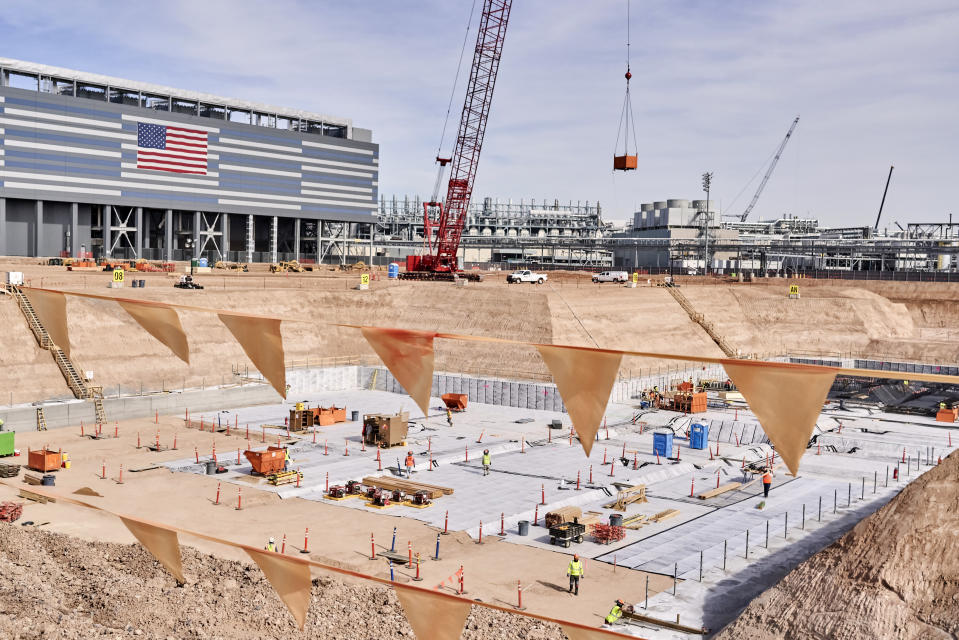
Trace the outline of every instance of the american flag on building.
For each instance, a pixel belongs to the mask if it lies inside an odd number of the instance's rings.
[[[145,123],[137,123],[137,168],[182,173],[207,175],[208,147],[207,132],[193,129]]]

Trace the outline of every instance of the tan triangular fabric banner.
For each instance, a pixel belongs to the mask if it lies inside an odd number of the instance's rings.
[[[39,321],[55,344],[69,357],[70,353],[70,344],[66,313],[66,299],[63,293],[28,288],[24,287],[22,291],[30,303]]]
[[[465,622],[470,612],[471,605],[469,601],[456,601],[425,590],[395,585],[395,591],[417,640],[460,640]]]
[[[598,429],[601,423],[622,359],[622,353],[575,347],[536,345],[551,373],[585,452],[589,456]]]
[[[310,568],[308,564],[296,561],[275,552],[259,551],[243,547],[260,568],[281,599],[286,605],[296,621],[300,629],[304,627],[311,599],[311,581]]]
[[[617,637],[621,638],[626,636],[617,633],[596,629],[585,629],[569,625],[560,625],[569,640],[609,640]]]
[[[723,366],[732,381],[743,395],[774,447],[793,475],[797,475],[800,460],[807,447],[815,425],[836,375],[835,371],[818,367],[757,362],[723,360]]]
[[[429,403],[434,365],[434,353],[433,344],[435,333],[422,331],[368,327],[362,327],[361,331],[368,342],[395,378],[413,399],[424,414],[428,415]]]
[[[167,570],[180,584],[185,583],[177,534],[175,530],[130,517],[119,516],[123,523],[137,539]]]
[[[182,327],[177,312],[172,308],[163,304],[122,302],[117,303],[132,316],[138,324],[159,341],[170,349],[180,359],[189,364],[189,348],[186,335]]]
[[[286,386],[283,341],[280,329],[281,319],[220,313],[218,317],[231,332],[255,366],[265,378],[282,397],[286,399]]]

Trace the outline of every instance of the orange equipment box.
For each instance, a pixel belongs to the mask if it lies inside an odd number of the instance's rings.
[[[248,450],[244,452],[245,457],[249,460],[255,473],[266,475],[283,470],[285,459],[286,449],[282,447],[269,446],[267,450],[261,451]]]
[[[44,449],[38,450],[30,450],[28,453],[28,468],[40,472],[54,471],[60,469],[62,464],[62,459],[61,452]]]
[[[466,409],[468,401],[468,394],[447,393],[442,395],[441,398],[449,409],[453,411],[462,411]]]
[[[959,415],[959,408],[940,408],[936,416],[936,420],[942,422],[947,422],[952,423],[957,421],[957,415]]]

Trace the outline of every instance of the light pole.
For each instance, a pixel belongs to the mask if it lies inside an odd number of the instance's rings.
[[[713,172],[706,172],[702,174],[702,183],[706,196],[705,224],[704,243],[704,275],[709,273],[709,257],[708,244],[709,222],[710,217],[709,208],[709,197],[711,182],[713,176]]]

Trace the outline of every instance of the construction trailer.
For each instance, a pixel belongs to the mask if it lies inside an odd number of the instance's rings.
[[[363,421],[363,441],[368,445],[387,448],[404,444],[406,440],[408,431],[408,412],[401,412],[393,415],[383,414],[365,414]]]

